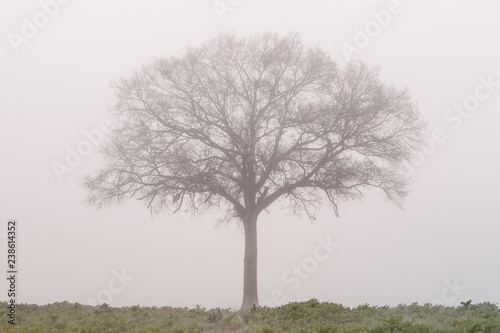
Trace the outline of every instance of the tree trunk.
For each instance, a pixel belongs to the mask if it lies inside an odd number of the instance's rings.
[[[241,307],[241,310],[249,310],[259,306],[257,288],[257,217],[244,219],[245,243],[244,272],[244,278],[243,299]]]

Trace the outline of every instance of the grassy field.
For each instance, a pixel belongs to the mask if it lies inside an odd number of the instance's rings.
[[[429,304],[419,305],[415,303],[410,305],[400,305],[396,307],[363,305],[353,308],[345,307],[339,304],[323,302],[313,299],[306,302],[289,304],[275,308],[264,307],[252,312],[231,311],[227,309],[208,309],[198,306],[194,309],[166,307],[142,307],[138,306],[115,308],[104,304],[100,306],[92,306],[66,302],[55,303],[42,306],[25,304],[18,305],[16,316],[17,325],[8,324],[7,302],[2,303],[0,331],[5,332],[134,332],[260,332],[264,333],[279,332],[315,332],[319,333],[340,332],[371,332],[375,333],[396,332],[500,332],[500,311],[496,304],[488,303],[473,304],[469,301],[457,307],[434,306]]]

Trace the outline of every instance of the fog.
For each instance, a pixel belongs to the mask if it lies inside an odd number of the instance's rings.
[[[88,135],[97,131],[106,137],[105,126],[114,121],[108,109],[115,99],[109,83],[162,56],[181,55],[187,46],[197,46],[223,30],[246,36],[267,31],[281,33],[298,32],[306,45],[322,47],[343,67],[351,57],[362,59],[372,66],[380,66],[383,81],[408,89],[428,123],[429,145],[417,164],[407,167],[414,185],[403,210],[384,199],[383,193],[373,190],[361,200],[339,204],[339,219],[331,207],[325,206],[313,224],[303,216],[290,216],[277,205],[260,216],[258,224],[258,281],[260,302],[274,306],[314,298],[348,306],[423,303],[457,305],[464,301],[500,303],[500,252],[499,171],[500,76],[499,3],[492,1],[355,1],[228,1],[93,0],[53,1],[6,0],[0,4],[0,149],[3,158],[0,167],[0,235],[3,270],[7,272],[7,220],[18,220],[18,302],[43,304],[67,300],[84,304],[107,303],[113,306],[171,306],[240,307],[243,288],[244,235],[237,224],[218,225],[215,212],[196,216],[168,211],[153,216],[143,203],[132,198],[121,205],[98,210],[83,203],[87,193],[81,182],[84,175],[93,174],[104,165],[97,144],[91,143],[91,152],[68,163],[68,154],[89,142]],[[60,175],[54,169],[54,163],[65,164],[71,170]],[[308,268],[294,274],[294,265]],[[6,292],[8,283],[4,279],[0,286]],[[392,13],[390,17],[381,17],[381,11]]]

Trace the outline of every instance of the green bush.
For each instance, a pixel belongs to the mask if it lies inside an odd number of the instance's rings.
[[[37,332],[107,333],[116,332],[147,333],[236,332],[251,333],[255,332],[266,333],[291,332],[302,333],[359,333],[363,332],[382,333],[425,333],[429,332],[452,333],[493,333],[500,332],[500,310],[496,304],[486,302],[477,304],[467,301],[456,307],[426,304],[422,305],[415,303],[408,305],[401,304],[396,307],[361,305],[351,309],[338,304],[312,299],[306,302],[296,302],[274,308],[264,307],[249,312],[233,311],[229,309],[207,309],[198,305],[194,308],[150,307],[134,306],[117,308],[104,304],[97,306],[84,305],[77,303],[62,302],[45,305],[19,304],[17,310],[17,326],[9,325],[6,319],[0,323],[0,332]],[[0,317],[7,318],[7,302],[0,302]]]

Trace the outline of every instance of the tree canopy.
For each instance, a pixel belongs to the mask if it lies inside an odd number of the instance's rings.
[[[399,172],[399,166],[422,141],[423,122],[407,91],[380,82],[378,68],[370,68],[362,62],[354,61],[341,69],[320,47],[306,48],[297,35],[280,36],[268,33],[250,38],[239,38],[230,34],[223,34],[196,48],[189,48],[183,56],[160,58],[136,71],[131,77],[118,79],[113,84],[118,100],[112,109],[117,121],[112,139],[104,148],[106,166],[96,177],[87,177],[85,184],[92,191],[87,200],[99,206],[120,201],[129,196],[145,201],[150,208],[159,211],[169,205],[201,211],[209,206],[225,207],[225,218],[243,217],[248,209],[262,211],[278,199],[286,200],[292,212],[304,211],[313,219],[315,211],[326,199],[336,206],[337,201],[359,197],[370,187],[382,189],[390,201],[400,204],[407,193],[408,180]]]

